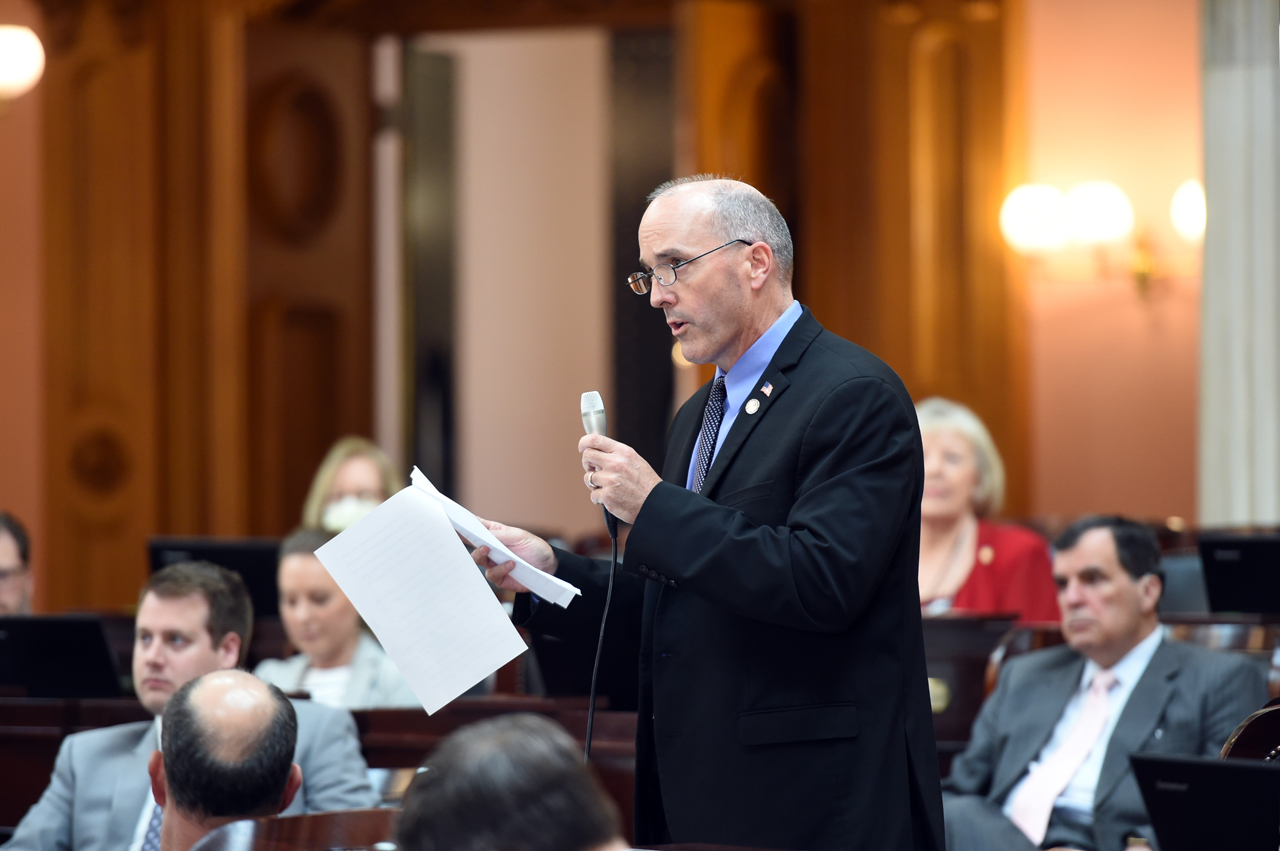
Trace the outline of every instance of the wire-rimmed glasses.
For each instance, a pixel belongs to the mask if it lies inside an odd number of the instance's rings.
[[[672,264],[660,264],[656,266],[649,272],[634,272],[625,281],[636,294],[644,295],[650,291],[652,279],[656,279],[661,285],[670,287],[676,280],[676,270],[712,253],[735,243],[741,243],[749,246],[753,244],[750,240],[740,238],[732,240],[692,258]]]

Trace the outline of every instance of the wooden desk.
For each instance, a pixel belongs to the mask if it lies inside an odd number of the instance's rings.
[[[430,717],[423,710],[362,710],[353,712],[366,760],[371,768],[416,768],[445,736],[462,726],[499,715],[517,712],[531,712],[549,717],[561,724],[580,742],[584,741],[587,711],[585,698],[546,698],[493,695],[488,697],[459,698]],[[591,761],[602,783],[618,805],[626,836],[632,836],[635,771],[635,738],[637,721],[635,712],[596,711]]]
[[[980,709],[985,696],[983,685],[989,658],[1016,619],[1015,614],[977,617],[948,615],[924,619],[922,624],[931,701],[941,774],[947,776],[952,758],[964,749],[970,737],[972,725]]]

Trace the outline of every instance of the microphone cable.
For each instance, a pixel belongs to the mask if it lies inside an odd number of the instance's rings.
[[[617,518],[602,505],[605,523],[611,539],[612,551],[604,609],[602,616],[596,653],[593,665],[590,689],[585,742],[584,762],[589,764],[593,734],[598,674],[602,653],[606,625],[611,603],[612,594],[618,561]]]

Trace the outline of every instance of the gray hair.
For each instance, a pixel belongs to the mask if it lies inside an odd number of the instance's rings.
[[[921,433],[950,429],[962,434],[972,446],[977,464],[979,480],[973,498],[973,510],[980,518],[998,513],[1003,504],[1005,485],[1004,465],[988,430],[973,411],[959,403],[939,397],[930,397],[917,404],[916,409]]]
[[[697,183],[708,183],[703,189],[713,204],[715,226],[724,241],[744,239],[769,245],[777,262],[780,282],[788,288],[791,284],[794,261],[794,247],[787,223],[771,200],[750,185],[722,175],[705,173],[668,180],[648,194],[649,203],[682,187]]]

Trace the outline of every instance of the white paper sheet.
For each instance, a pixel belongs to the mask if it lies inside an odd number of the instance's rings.
[[[517,563],[510,575],[540,598],[566,608],[574,597],[581,594],[580,589],[565,581],[534,567],[516,555],[496,538],[473,513],[440,492],[418,468],[414,467],[410,477],[412,485],[429,494],[439,502],[456,531],[474,547],[485,545],[495,554],[494,561],[500,563],[510,560]]]
[[[472,561],[439,502],[418,487],[404,488],[315,553],[354,605],[430,714],[435,712],[527,649],[487,582]]]

